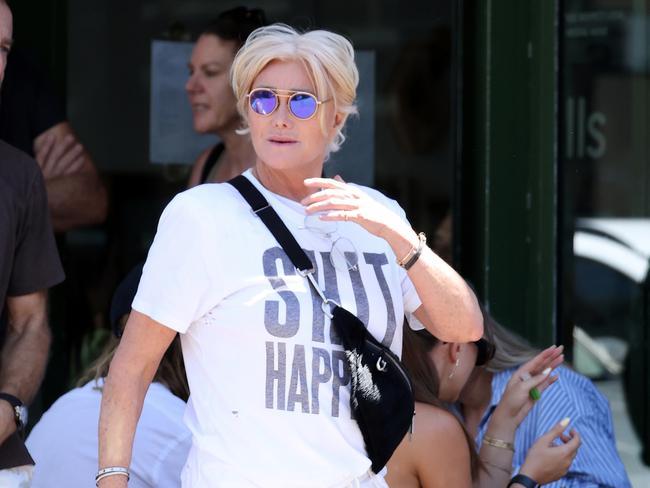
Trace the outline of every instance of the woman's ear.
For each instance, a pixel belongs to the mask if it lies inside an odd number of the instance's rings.
[[[334,123],[334,127],[338,129],[338,128],[342,127],[345,122],[346,118],[347,120],[347,115],[342,112],[338,112],[335,114]]]
[[[458,359],[460,357],[461,345],[460,343],[449,343],[446,345],[448,349],[448,354],[450,362],[455,363]]]

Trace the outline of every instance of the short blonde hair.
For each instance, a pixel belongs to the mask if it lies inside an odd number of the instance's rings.
[[[328,149],[328,153],[337,151],[346,138],[342,130],[348,115],[357,114],[357,108],[355,104],[359,75],[354,59],[354,51],[351,43],[341,35],[323,30],[317,30],[300,33],[288,25],[282,24],[272,24],[253,31],[235,57],[231,69],[231,82],[237,101],[237,107],[245,122],[247,118],[247,101],[246,96],[251,90],[254,80],[267,65],[274,61],[299,61],[303,64],[316,90],[315,96],[320,100],[331,99],[334,104],[335,112],[344,114],[344,119]],[[326,133],[324,112],[320,111],[318,115],[323,133]],[[241,132],[247,132],[247,127]]]

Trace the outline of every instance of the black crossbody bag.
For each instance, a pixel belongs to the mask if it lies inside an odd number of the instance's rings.
[[[360,428],[374,473],[380,472],[413,424],[414,408],[413,388],[409,375],[397,356],[372,336],[362,322],[354,315],[324,295],[313,275],[315,270],[311,261],[281,219],[258,189],[245,177],[241,175],[227,182],[237,189],[273,235],[290,259],[300,275],[306,278],[321,298],[323,311],[329,317],[342,343],[351,373],[351,388],[350,401],[352,413]]]

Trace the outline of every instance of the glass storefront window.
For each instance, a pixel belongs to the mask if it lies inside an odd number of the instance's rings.
[[[77,341],[106,327],[106,312],[114,285],[134,264],[143,259],[155,233],[158,218],[166,203],[187,185],[190,164],[151,164],[149,143],[150,125],[151,44],[154,39],[189,41],[212,18],[238,4],[205,0],[178,2],[155,0],[119,0],[92,2],[67,0],[67,103],[69,119],[110,185],[111,214],[105,226],[68,233],[68,244],[75,257],[79,278],[84,284],[86,319],[65,322],[66,334]],[[428,234],[431,242],[437,225],[450,210],[455,126],[451,108],[454,104],[453,2],[413,1],[407,6],[393,2],[297,1],[246,1],[247,8],[264,8],[270,21],[283,22],[302,28],[328,28],[347,36],[370,63],[370,69],[363,72],[364,82],[372,81],[374,97],[360,105],[360,122],[371,118],[372,134],[360,144],[353,133],[340,154],[332,157],[344,178],[359,161],[345,149],[352,146],[367,160],[370,174],[360,181],[372,185],[401,203],[415,228]],[[61,345],[55,356],[78,357],[78,343]],[[67,379],[58,381],[62,390],[67,384]],[[178,68],[187,74],[185,62]]]
[[[646,0],[568,0],[563,2],[562,23],[560,142],[561,193],[563,233],[560,239],[565,242],[563,276],[565,305],[562,319],[564,339],[573,341],[573,365],[580,372],[592,378],[609,399],[613,410],[619,451],[635,486],[647,486],[650,471],[640,460],[650,465],[650,365],[648,361],[650,258],[650,61],[648,42],[650,38],[650,2]]]
[[[333,156],[342,174],[359,162],[344,149],[355,144],[368,156],[371,176],[361,181],[369,182],[403,204],[415,228],[431,234],[449,210],[452,182],[454,122],[452,118],[454,61],[453,56],[453,5],[448,2],[412,2],[407,9],[396,3],[351,4],[347,2],[247,2],[249,8],[264,8],[269,20],[283,22],[302,28],[328,28],[350,37],[356,49],[374,62],[364,77],[372,77],[374,97],[369,106],[360,106],[360,120],[372,119],[372,134],[361,143],[353,137],[343,147],[344,158]],[[151,240],[156,218],[169,195],[183,187],[188,175],[187,166],[151,164],[149,146],[150,55],[152,39],[188,39],[221,11],[232,7],[230,3],[199,0],[188,2],[162,2],[157,0],[115,1],[90,8],[81,0],[69,0],[68,103],[70,116],[104,173],[114,181],[116,189],[125,186],[124,196],[141,200],[142,193],[129,191],[144,184],[156,198],[155,203],[139,202],[135,207],[149,210],[150,224],[142,225],[142,214],[133,231],[143,235],[130,243],[142,249]],[[88,55],[102,62],[87,63]],[[121,210],[123,199],[114,200]],[[129,209],[119,216],[128,219]],[[96,92],[107,95],[98,99]]]

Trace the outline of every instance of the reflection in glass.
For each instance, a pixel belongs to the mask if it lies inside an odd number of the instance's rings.
[[[562,61],[561,70],[560,165],[563,183],[562,189],[564,230],[563,239],[570,243],[565,250],[564,282],[572,284],[566,299],[564,323],[574,342],[574,365],[577,370],[597,380],[597,385],[609,398],[612,405],[621,455],[633,479],[635,474],[647,476],[650,471],[639,464],[639,453],[646,464],[650,464],[650,364],[645,359],[648,355],[648,272],[650,260],[650,153],[648,139],[650,131],[650,60],[648,44],[650,29],[648,0],[569,0],[563,3]]]

